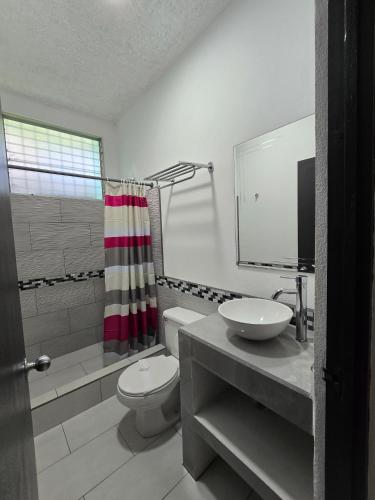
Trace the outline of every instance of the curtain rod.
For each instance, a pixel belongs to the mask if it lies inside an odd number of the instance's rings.
[[[91,175],[80,174],[65,172],[51,170],[39,168],[29,167],[18,165],[9,164],[7,169],[23,170],[49,174],[66,176],[103,181],[118,182],[120,183],[124,181],[127,182],[141,185],[142,184],[151,188],[155,185],[151,182],[140,182],[135,180],[117,179],[112,178],[95,176]]]

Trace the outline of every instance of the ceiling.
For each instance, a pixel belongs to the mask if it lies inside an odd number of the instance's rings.
[[[2,0],[0,22],[0,88],[35,98],[49,104],[62,106],[114,121],[127,109],[135,98],[161,74],[228,4],[229,0],[29,0]]]

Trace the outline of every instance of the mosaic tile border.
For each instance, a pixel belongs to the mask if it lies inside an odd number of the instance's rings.
[[[157,285],[169,288],[169,289],[174,290],[199,298],[220,304],[226,301],[238,298],[246,297],[249,295],[242,294],[214,288],[208,286],[190,282],[183,280],[162,276],[156,276],[156,281]],[[310,330],[314,330],[314,310],[308,309],[307,313],[308,329]],[[295,325],[295,316],[293,316],[291,323]],[[294,305],[287,304],[292,308],[294,313]]]
[[[226,301],[238,298],[246,297],[247,295],[215,288],[208,286],[168,277],[164,276],[156,275],[156,284],[174,290],[205,300],[220,304]],[[94,278],[104,278],[104,270],[97,270],[84,272],[67,274],[63,276],[55,278],[39,278],[28,280],[24,280],[18,281],[18,287],[21,291],[56,285],[57,284],[67,282],[79,282],[88,280]],[[308,308],[308,326],[309,330],[314,330],[314,310]],[[295,324],[295,315],[290,323]],[[294,307],[289,304],[288,305],[294,310]]]
[[[53,286],[59,283],[70,282],[79,282],[94,278],[104,278],[104,270],[96,270],[94,271],[89,271],[77,273],[70,273],[60,277],[52,278],[47,278],[45,277],[27,280],[22,280],[18,281],[18,287],[21,291],[33,289],[50,286]]]

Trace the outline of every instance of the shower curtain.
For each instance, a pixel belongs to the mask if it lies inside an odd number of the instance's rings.
[[[106,362],[109,363],[136,353],[156,344],[157,324],[158,326],[155,276],[152,256],[149,211],[144,187],[133,183],[112,183],[107,181],[105,187],[105,231],[104,235],[105,257],[105,302],[104,325],[104,354]]]

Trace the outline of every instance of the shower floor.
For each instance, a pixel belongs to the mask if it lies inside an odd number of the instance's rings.
[[[51,391],[56,393],[56,388],[74,381],[84,376],[104,367],[102,343],[97,343],[53,359],[50,368],[45,372],[39,372],[32,370],[29,374],[29,390],[31,400]]]

